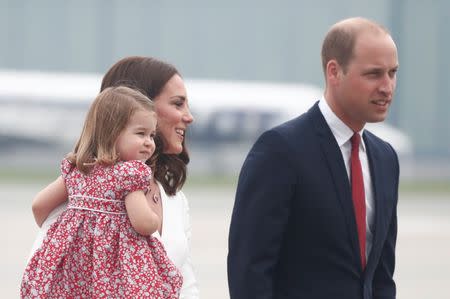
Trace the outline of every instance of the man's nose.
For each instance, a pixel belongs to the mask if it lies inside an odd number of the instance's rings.
[[[381,83],[379,87],[379,91],[388,97],[392,96],[393,93],[395,88],[395,79],[393,78],[391,78],[387,75],[386,75]]]

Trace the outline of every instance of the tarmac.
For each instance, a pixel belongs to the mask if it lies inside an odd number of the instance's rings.
[[[397,247],[397,262],[395,274],[397,285],[397,299],[446,299],[450,298],[450,225],[450,193],[445,193],[401,193],[398,210],[399,224]],[[190,202],[192,226],[192,256],[200,287],[201,299],[224,299],[229,298],[227,285],[226,264],[228,231],[235,191],[233,186],[220,186],[192,187],[188,185],[184,190]],[[0,288],[2,292],[2,298],[18,298],[21,278],[29,252],[37,231],[31,212],[30,202],[36,192],[43,187],[44,183],[0,183],[0,224],[1,234],[5,237],[0,248]]]

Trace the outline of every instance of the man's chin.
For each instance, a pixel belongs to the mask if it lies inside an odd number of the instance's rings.
[[[385,121],[385,120],[387,116],[387,114],[379,114],[381,115],[377,115],[370,118],[367,122],[368,123],[377,123]]]

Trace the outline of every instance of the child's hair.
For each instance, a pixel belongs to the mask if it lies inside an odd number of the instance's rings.
[[[75,146],[74,151],[68,154],[67,159],[73,164],[75,164],[78,170],[85,174],[88,174],[94,164],[111,165],[118,161],[119,157],[115,149],[115,143],[118,137],[127,124],[132,115],[138,110],[143,109],[150,111],[154,111],[154,104],[150,99],[138,91],[128,87],[121,86],[106,88],[96,97],[89,110],[85,120],[82,132]]]

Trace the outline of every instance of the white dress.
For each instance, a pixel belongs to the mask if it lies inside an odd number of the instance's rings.
[[[199,295],[198,284],[193,269],[190,252],[190,247],[191,227],[190,222],[188,201],[182,191],[177,192],[175,196],[168,196],[165,192],[161,184],[158,182],[163,208],[163,218],[162,233],[156,232],[152,235],[161,240],[168,255],[171,260],[178,268],[181,272],[183,277],[183,285],[180,294],[180,299],[198,299]],[[66,204],[64,203],[52,211],[44,222],[39,230],[31,251],[30,258],[42,243],[47,231],[51,225],[66,208]]]

